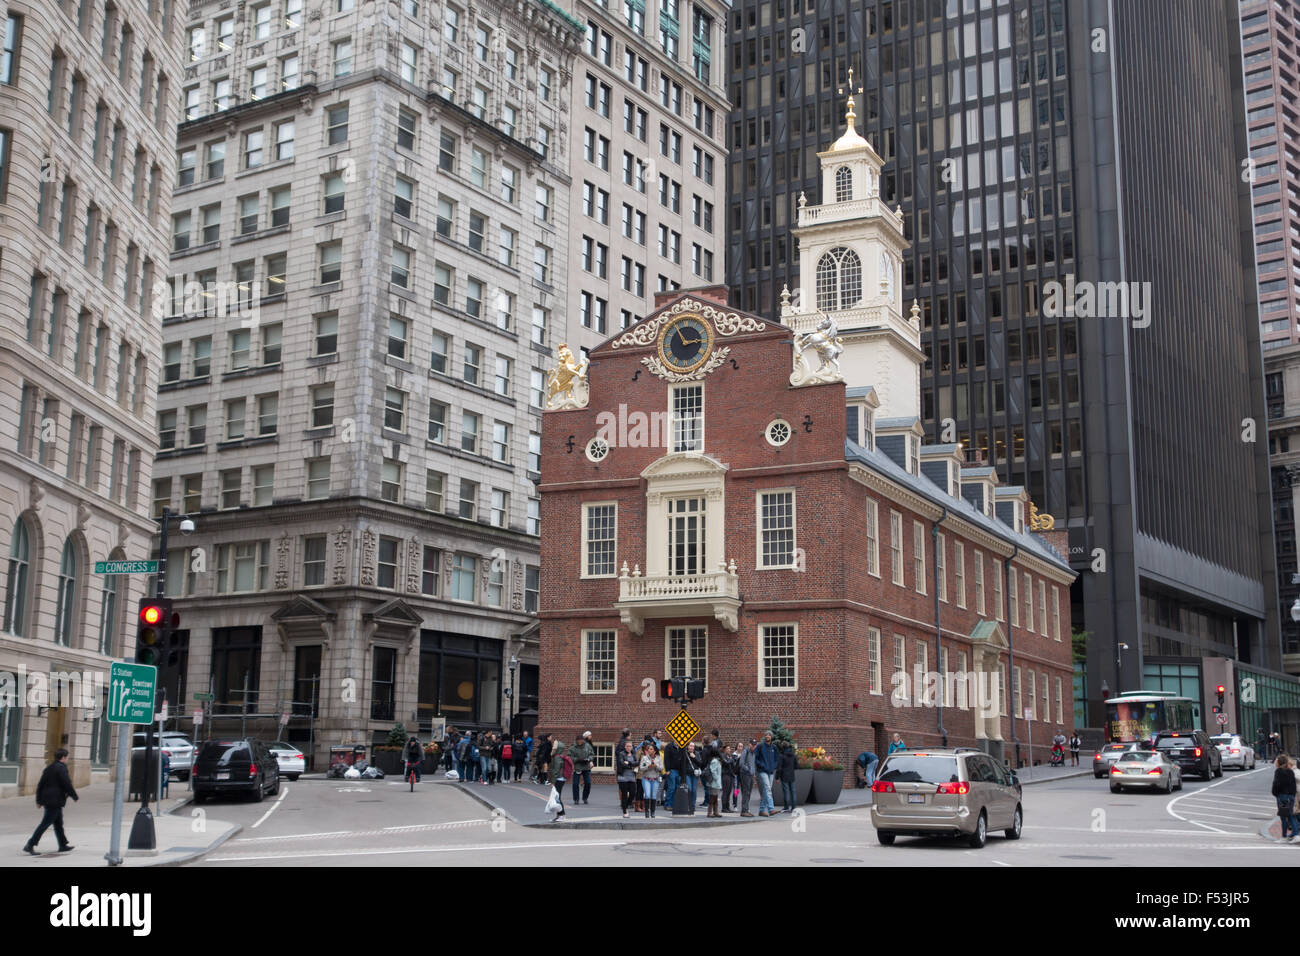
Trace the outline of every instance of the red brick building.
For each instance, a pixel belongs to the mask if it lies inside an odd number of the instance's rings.
[[[967,467],[960,445],[923,446],[917,406],[916,316],[901,315],[894,272],[901,241],[900,219],[877,199],[879,159],[861,137],[847,135],[821,157],[837,199],[799,231],[801,251],[821,249],[802,274],[817,275],[817,309],[776,324],[728,307],[723,288],[664,294],[651,315],[560,370],[542,425],[542,497],[539,730],[567,740],[588,729],[606,760],[625,725],[637,735],[666,725],[679,707],[657,696],[662,677],[688,675],[706,679],[706,695],[689,709],[704,729],[719,727],[726,743],[759,734],[777,714],[795,731],[800,746],[823,746],[847,767],[864,748],[884,754],[890,732],[900,731],[909,745],[970,745],[1013,759],[1018,738],[1022,759],[1046,759],[1050,738],[1072,713],[1070,568],[1044,538],[1026,530],[1031,508],[1022,488],[998,488],[992,468]]]

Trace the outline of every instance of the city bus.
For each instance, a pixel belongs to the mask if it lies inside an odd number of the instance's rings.
[[[1107,741],[1120,742],[1150,740],[1156,733],[1164,731],[1187,732],[1203,728],[1201,723],[1200,704],[1195,700],[1168,692],[1137,691],[1123,693],[1118,697],[1105,700]]]

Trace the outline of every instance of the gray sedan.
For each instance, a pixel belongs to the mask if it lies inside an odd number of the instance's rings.
[[[1181,769],[1164,751],[1134,750],[1121,755],[1110,771],[1110,789],[1114,794],[1132,788],[1150,789],[1167,793],[1182,789]]]

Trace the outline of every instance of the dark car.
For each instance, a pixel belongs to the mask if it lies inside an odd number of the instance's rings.
[[[261,801],[266,794],[274,795],[279,791],[280,773],[277,760],[265,742],[255,738],[204,742],[199,749],[194,768],[193,783],[194,801],[199,804],[214,794],[238,792],[251,794],[254,801]]]
[[[1193,774],[1206,779],[1222,776],[1222,755],[1205,730],[1196,730],[1188,732],[1161,731],[1154,736],[1154,750],[1166,753],[1172,761],[1178,765],[1184,774]]]

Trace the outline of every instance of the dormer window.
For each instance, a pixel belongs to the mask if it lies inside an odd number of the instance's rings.
[[[906,436],[907,464],[906,468],[907,472],[913,475],[919,475],[919,469],[918,459],[919,451],[919,439],[913,435]]]
[[[835,202],[846,202],[852,199],[852,175],[849,166],[841,166],[836,170],[835,177]]]
[[[816,273],[816,300],[818,309],[831,311],[853,308],[862,298],[862,269],[860,257],[851,249],[844,247],[835,247],[822,255],[818,262]]]
[[[865,449],[869,451],[875,451],[874,430],[874,412],[868,408],[863,408],[862,412],[863,424],[863,444]]]

